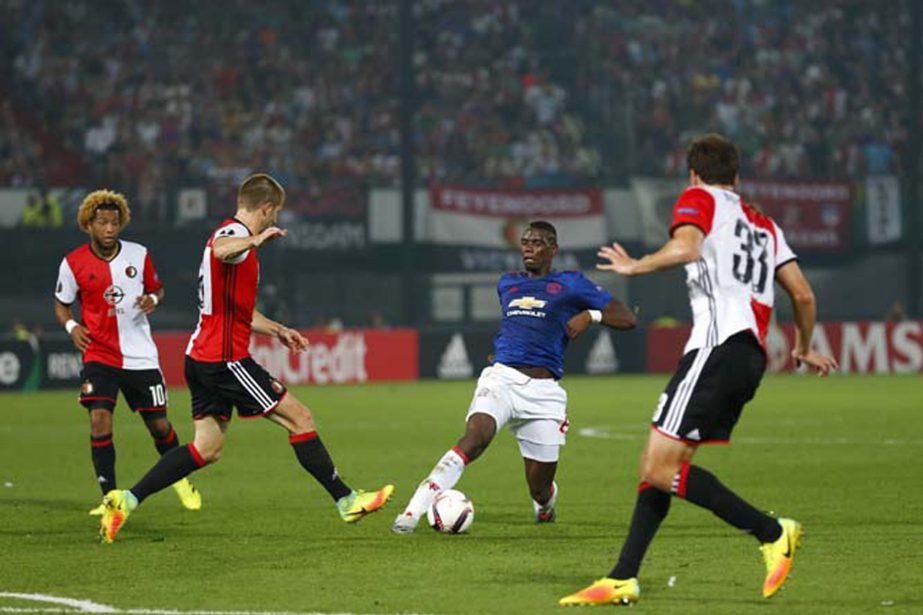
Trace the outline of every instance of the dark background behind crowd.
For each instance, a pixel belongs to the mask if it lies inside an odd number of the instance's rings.
[[[449,184],[502,188],[625,187],[636,177],[684,178],[686,145],[690,137],[712,129],[729,135],[741,146],[744,177],[860,183],[868,174],[899,177],[913,228],[920,191],[918,100],[919,42],[914,46],[915,0],[876,3],[863,0],[499,0],[278,0],[267,4],[240,0],[0,0],[0,187],[30,189],[21,226],[73,230],[73,208],[86,188],[107,187],[126,193],[134,211],[131,233],[145,231],[144,241],[166,240],[162,228],[177,228],[177,191],[192,186],[206,189],[209,219],[227,214],[239,181],[255,170],[271,172],[287,187],[294,216],[317,210],[363,216],[368,189]],[[279,259],[276,278],[267,266],[268,300],[308,325],[375,288],[384,321],[415,324],[406,311],[414,292],[427,297],[431,280],[416,279],[408,249],[353,254],[316,252],[293,268]],[[812,273],[822,292],[845,293],[854,286],[842,283],[885,269],[896,281],[886,305],[919,296],[919,234],[907,230],[904,243],[881,250],[853,272],[834,277],[830,258]],[[31,238],[23,248],[23,272],[0,278],[9,293],[0,300],[0,320],[10,321],[24,303],[45,310],[50,274],[38,262],[40,246]],[[169,254],[196,263],[199,236]],[[864,308],[831,301],[835,318],[862,315]],[[169,280],[181,295],[192,293],[192,272]],[[187,304],[170,320],[171,326],[187,327]],[[843,252],[840,262],[860,256]]]

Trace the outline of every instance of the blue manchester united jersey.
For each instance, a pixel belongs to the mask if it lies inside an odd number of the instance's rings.
[[[497,289],[502,312],[501,328],[495,338],[495,361],[511,366],[538,366],[548,368],[558,378],[562,378],[564,370],[563,354],[569,340],[565,324],[575,315],[584,310],[590,309],[601,310],[613,299],[612,295],[592,282],[579,271],[553,272],[543,278],[530,278],[526,272],[505,273],[499,279]]]

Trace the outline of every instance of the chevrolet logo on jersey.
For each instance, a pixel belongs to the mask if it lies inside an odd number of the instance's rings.
[[[516,307],[529,310],[536,308],[543,308],[548,301],[537,299],[531,296],[526,296],[514,300],[509,303],[510,308]]]

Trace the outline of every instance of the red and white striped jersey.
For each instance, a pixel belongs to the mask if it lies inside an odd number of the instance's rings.
[[[55,294],[56,300],[66,305],[72,304],[76,299],[80,299],[82,323],[88,330],[91,340],[83,355],[83,362],[97,362],[118,368],[133,370],[159,369],[158,352],[153,340],[147,316],[134,304],[138,297],[159,290],[162,286],[155,270],[148,250],[142,245],[127,241],[119,241],[118,252],[109,262],[92,252],[89,243],[72,250],[61,262]]]
[[[774,279],[777,268],[797,257],[786,242],[780,227],[769,217],[759,212],[745,202],[735,192],[712,187],[691,187],[682,193],[675,204],[670,232],[685,224],[695,225],[706,234],[699,260],[686,265],[687,283],[693,316],[693,328],[684,352],[699,348],[717,346],[736,333],[750,329],[764,347],[774,302]]]
[[[199,274],[199,298],[200,314],[199,321],[186,349],[186,354],[197,361],[208,362],[238,361],[248,356],[252,326],[252,317],[255,306],[259,274],[259,263],[256,250],[248,250],[229,262],[222,262],[215,257],[212,250],[214,241],[221,237],[245,237],[251,235],[249,229],[237,219],[229,218],[219,225],[209,239],[205,248]]]

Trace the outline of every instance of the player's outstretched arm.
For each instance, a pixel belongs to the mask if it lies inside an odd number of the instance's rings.
[[[65,328],[69,334],[76,348],[82,352],[86,350],[91,340],[89,333],[85,327],[75,321],[70,306],[61,303],[56,299],[54,308],[55,316],[60,325]]]
[[[796,261],[792,260],[778,268],[776,272],[776,279],[790,297],[793,306],[795,326],[795,346],[791,354],[797,367],[803,363],[807,365],[821,376],[825,376],[832,370],[838,369],[837,361],[831,357],[819,353],[811,349],[811,342],[816,321],[816,300],[812,289]]]
[[[237,237],[229,236],[217,238],[214,242],[212,249],[215,258],[223,262],[228,262],[233,260],[250,249],[254,248],[258,248],[264,244],[277,238],[287,236],[287,230],[273,226],[266,229],[257,235],[244,237]]]
[[[252,329],[254,332],[278,338],[288,349],[294,352],[301,352],[307,349],[309,345],[308,340],[301,335],[298,331],[287,327],[266,317],[256,310],[254,310],[252,320]]]
[[[601,246],[597,256],[607,262],[597,264],[597,269],[612,271],[627,276],[641,275],[664,270],[696,261],[700,258],[704,234],[700,228],[690,224],[685,224],[676,228],[671,239],[656,252],[637,259],[632,258],[620,244],[614,243],[610,246]]]
[[[630,309],[617,299],[612,299],[601,311],[585,310],[573,316],[566,325],[567,333],[570,339],[574,339],[584,332],[595,322],[599,322],[611,328],[622,330],[634,328],[637,323],[636,315]]]
[[[605,307],[602,311],[602,316],[601,323],[611,328],[619,330],[628,330],[637,326],[637,317],[635,312],[630,309],[619,300],[613,298]]]

